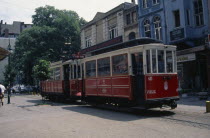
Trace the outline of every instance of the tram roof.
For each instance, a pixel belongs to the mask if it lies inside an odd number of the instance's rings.
[[[138,45],[134,46],[120,49],[116,50],[103,53],[100,54],[87,57],[84,59],[82,60],[84,61],[88,61],[93,60],[99,58],[103,58],[111,56],[118,55],[125,53],[133,53],[145,50],[149,49],[153,49],[159,47],[160,49],[164,49],[167,48],[169,50],[176,50],[176,46],[172,45],[165,45],[161,43],[148,43],[150,44]]]
[[[117,50],[121,49],[135,46],[140,45],[150,44],[154,43],[158,43],[158,44],[162,43],[162,41],[158,41],[160,40],[144,37],[146,38],[140,38],[132,40],[130,40],[128,41],[115,44],[100,48],[97,48],[98,45],[93,46],[82,50],[82,51],[86,51],[85,50],[89,52],[90,53],[92,54],[90,55],[96,55],[108,52]]]
[[[90,51],[90,52],[92,56],[100,54],[109,52],[121,49],[126,48],[132,47],[140,45],[152,44],[165,45],[162,42],[162,41],[156,39],[148,38],[140,38],[136,39],[120,43],[115,44],[108,46],[100,48],[97,49],[96,47],[95,49]]]

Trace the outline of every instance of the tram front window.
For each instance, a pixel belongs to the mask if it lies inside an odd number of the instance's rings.
[[[162,50],[153,49],[149,50],[146,50],[146,61],[147,69],[147,73],[171,73],[176,72],[176,60],[175,58],[176,52],[171,50],[172,51],[166,50]]]
[[[164,50],[158,50],[158,72],[160,73],[164,73],[165,72],[165,68],[164,55]]]
[[[146,59],[147,69],[147,73],[151,73],[151,69],[150,60],[150,50],[147,50],[146,53]]]
[[[152,52],[152,69],[153,73],[157,73],[157,66],[156,62],[157,56],[156,58],[157,52],[156,54],[156,49],[153,49]]]
[[[172,51],[166,51],[166,63],[167,67],[166,65],[167,69],[167,73],[172,73],[173,71],[173,64]]]

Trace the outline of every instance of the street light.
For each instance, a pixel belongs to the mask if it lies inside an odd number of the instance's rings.
[[[8,92],[8,103],[6,104],[10,104],[11,88],[11,84],[10,80],[11,76],[11,72],[9,72],[8,77],[9,82],[8,87],[9,87]],[[10,63],[11,65],[10,61],[11,63],[10,59],[11,59],[10,55],[12,50],[11,48],[10,41],[10,37],[9,40],[8,51],[10,52],[8,58],[8,68],[10,71],[10,65],[11,67]]]

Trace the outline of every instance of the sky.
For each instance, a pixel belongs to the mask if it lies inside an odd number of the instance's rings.
[[[64,10],[71,10],[77,12],[79,16],[84,18],[87,22],[88,21],[92,20],[97,12],[106,12],[117,6],[122,3],[127,2],[131,2],[131,0],[0,0],[0,10],[1,8],[0,15],[0,20],[3,20],[4,23],[7,22],[7,24],[12,24],[14,20],[15,21],[20,21],[25,23],[26,24],[31,24],[32,20],[31,16],[35,14],[35,8],[47,5],[53,6],[57,9]]]

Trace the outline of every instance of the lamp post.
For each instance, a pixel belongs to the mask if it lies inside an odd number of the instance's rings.
[[[11,65],[10,61],[11,57],[10,56],[12,48],[11,50],[10,39],[10,37],[9,40],[8,51],[10,52],[8,58],[8,68],[10,72],[9,71],[8,78],[9,84],[8,85],[8,89],[9,87],[8,92],[8,103],[6,104],[10,104],[11,88],[11,81],[10,83],[11,75],[10,67],[11,69],[10,65],[11,67],[10,63]]]

